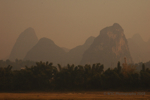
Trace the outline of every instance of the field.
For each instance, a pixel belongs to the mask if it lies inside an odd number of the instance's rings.
[[[150,92],[74,92],[58,93],[60,92],[54,93],[50,93],[51,92],[47,93],[0,93],[0,100],[150,100]]]

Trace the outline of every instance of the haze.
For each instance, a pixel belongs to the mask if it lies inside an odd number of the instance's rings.
[[[83,44],[88,37],[93,36],[98,36],[101,29],[107,26],[113,25],[113,23],[119,23],[122,27],[127,38],[132,37],[134,33],[139,33],[146,42],[150,37],[150,0],[93,0],[0,0],[0,59],[3,59],[9,56],[10,52],[18,37],[20,33],[24,31],[26,28],[30,27],[34,28],[37,35],[39,39],[43,37],[47,37],[53,40],[57,45],[61,47],[65,47],[70,49],[78,45]]]

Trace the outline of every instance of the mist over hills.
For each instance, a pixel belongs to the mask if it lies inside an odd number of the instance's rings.
[[[72,49],[68,52],[66,58],[67,56],[66,63],[66,64],[69,63],[69,64],[73,64],[77,65],[81,63],[80,62],[82,58],[83,54],[90,46],[93,42],[95,38],[95,37],[92,36],[88,38],[83,45],[80,45]]]
[[[24,60],[39,61],[47,61],[52,62],[56,64],[63,64],[64,60],[65,59],[63,59],[66,53],[63,49],[56,45],[51,39],[45,38],[41,38],[35,46],[30,50],[29,51],[25,57]]]
[[[86,49],[88,49],[88,48],[92,43],[94,39],[94,37],[89,37],[84,44],[76,47],[67,52],[64,49],[66,48],[62,48],[58,46],[51,40],[47,38],[44,38],[40,39],[38,43],[29,51],[24,59],[24,60],[39,61],[46,61],[53,62],[55,64],[59,64],[64,65],[69,64],[73,64],[77,65],[81,61],[82,57],[83,54]]]
[[[81,60],[81,64],[90,64],[99,63],[104,64],[105,68],[111,67],[115,68],[117,63],[119,60],[122,64],[124,61],[124,57],[126,57],[128,63],[132,63],[132,58],[131,58],[129,50],[127,41],[122,28],[119,24],[116,23],[112,25],[114,26],[107,27],[103,29],[100,31],[100,35],[97,37],[95,39],[92,45],[87,49],[83,55],[83,59]]]
[[[41,38],[38,42],[38,39],[33,28],[29,28],[20,34],[11,52],[9,59],[13,61],[16,59],[26,60],[37,61],[46,61],[53,62],[55,65],[59,63],[60,64],[64,66],[64,65],[69,64],[73,64],[78,65],[98,63],[104,64],[105,68],[112,67],[116,67],[117,62],[120,61],[122,64],[124,61],[124,57],[126,57],[127,61],[127,63],[133,63],[145,62],[150,60],[150,50],[149,43],[150,45],[150,40],[147,42],[143,41],[143,40],[139,34],[135,34],[132,38],[126,39],[123,28],[119,25],[119,24],[115,23],[113,25],[105,28],[101,30],[99,35],[96,37],[91,36],[87,39],[83,45],[80,45],[70,50],[64,47],[60,47],[55,44],[51,39],[45,38]]]
[[[23,59],[26,55],[26,54],[38,41],[38,39],[35,32],[33,28],[30,27],[28,28],[23,32],[21,33],[16,41],[15,45],[14,45],[9,57],[10,60],[13,61],[16,59]]]
[[[134,36],[128,39],[129,48],[131,53],[131,55],[133,59],[134,63],[142,62],[146,62],[150,61],[150,40],[146,42],[145,42],[139,34],[135,34]]]

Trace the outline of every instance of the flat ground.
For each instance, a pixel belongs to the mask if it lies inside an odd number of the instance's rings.
[[[48,92],[50,93],[0,93],[0,100],[150,100],[150,92],[69,92],[61,93],[57,92],[53,93]]]

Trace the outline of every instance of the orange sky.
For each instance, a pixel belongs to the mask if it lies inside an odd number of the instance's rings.
[[[150,0],[0,0],[0,59],[4,58],[8,56],[14,44],[20,33],[24,31],[26,28],[30,27],[34,28],[39,39],[42,37],[47,37],[53,40],[58,46],[63,47],[72,48],[78,45],[83,44],[88,37],[93,36],[98,36],[101,29],[107,26],[110,26],[117,22],[123,27],[125,35],[128,38],[132,36],[136,33],[139,33],[146,42],[150,37]]]

